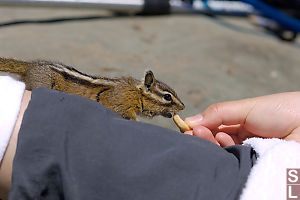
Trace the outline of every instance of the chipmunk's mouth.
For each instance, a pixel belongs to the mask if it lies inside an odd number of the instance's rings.
[[[164,112],[166,113],[162,113],[162,117],[163,116],[167,118],[172,118],[172,113],[168,112]]]

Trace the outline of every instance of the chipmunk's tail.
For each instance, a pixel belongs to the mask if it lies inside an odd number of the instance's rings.
[[[4,72],[15,73],[20,75],[23,76],[28,68],[29,67],[32,65],[31,63],[17,60],[12,59],[8,58],[1,58],[0,56],[0,72]]]

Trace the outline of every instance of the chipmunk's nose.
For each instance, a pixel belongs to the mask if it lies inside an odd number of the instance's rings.
[[[185,106],[181,101],[181,103],[179,107],[180,110],[182,110],[186,107]]]

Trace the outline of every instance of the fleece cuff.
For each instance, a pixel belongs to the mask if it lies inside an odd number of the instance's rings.
[[[268,199],[286,199],[287,191],[287,168],[300,168],[300,143],[293,141],[287,141],[275,138],[271,139],[256,138],[247,139],[244,143],[244,145],[248,145],[254,148],[258,155],[258,158],[256,162],[251,171],[244,189],[241,196],[240,200]]]
[[[19,81],[17,81],[7,76],[0,76],[0,164],[1,162],[3,157],[11,136],[16,121],[19,113],[20,108],[23,95],[25,88],[25,84]]]

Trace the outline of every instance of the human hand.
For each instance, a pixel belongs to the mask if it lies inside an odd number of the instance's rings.
[[[300,142],[300,92],[290,92],[286,93],[282,93],[228,102],[219,103],[211,105],[202,113],[185,119],[185,121],[193,130],[185,132],[187,134],[191,134],[208,140],[224,147],[237,144],[241,144],[244,140],[251,137],[274,138],[279,138],[287,140],[294,140]]]

